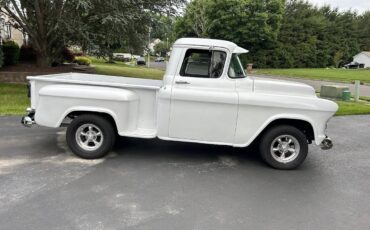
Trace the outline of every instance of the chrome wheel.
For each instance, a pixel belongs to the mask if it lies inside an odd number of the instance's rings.
[[[83,124],[76,130],[76,134],[75,135],[76,141],[79,147],[86,151],[92,151],[96,150],[100,148],[104,140],[102,132],[100,128],[93,124]]]
[[[273,158],[277,161],[281,163],[287,163],[291,162],[295,160],[299,154],[300,150],[300,145],[297,139],[294,137],[290,135],[280,135],[272,141],[271,145],[270,152]]]

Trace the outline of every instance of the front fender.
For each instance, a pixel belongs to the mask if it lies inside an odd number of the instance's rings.
[[[278,108],[272,108],[266,109],[266,107],[256,106],[252,106],[242,112],[243,115],[238,117],[238,123],[235,138],[234,146],[239,147],[243,147],[247,146],[253,142],[265,129],[268,125],[277,120],[282,119],[302,120],[308,123],[312,126],[315,142],[318,146],[325,139],[326,135],[325,136],[326,125],[328,121],[332,116],[333,112],[320,111],[308,110],[293,110],[292,108],[290,113],[284,109]]]
[[[239,106],[237,124],[234,145],[242,147],[247,146],[253,142],[258,135],[272,122],[279,119],[292,119],[305,121],[311,124],[314,133],[315,143],[319,145],[325,137],[326,122],[334,115],[338,108],[337,104],[331,101],[319,98],[315,96],[296,96],[280,94],[273,94],[259,93],[244,91],[240,91],[239,96]]]
[[[323,137],[320,136],[316,126],[312,119],[304,115],[300,114],[277,114],[272,116],[271,116],[262,123],[255,131],[247,140],[243,139],[245,140],[243,141],[247,141],[240,144],[236,144],[233,146],[240,147],[245,147],[251,144],[267,127],[275,121],[282,119],[289,120],[289,119],[294,120],[299,120],[304,121],[310,124],[313,130],[315,139],[315,143],[317,143],[317,139],[321,140],[325,138],[325,136]],[[321,142],[322,141],[318,142],[321,143]]]

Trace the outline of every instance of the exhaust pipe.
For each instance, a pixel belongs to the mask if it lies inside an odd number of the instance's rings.
[[[35,123],[34,119],[35,111],[33,109],[29,108],[27,108],[28,115],[27,116],[23,116],[21,120],[21,124],[25,126],[25,127],[29,127],[29,128],[33,126]]]
[[[327,137],[321,142],[320,146],[322,150],[328,150],[332,148],[333,147],[333,143],[332,140],[328,137]]]

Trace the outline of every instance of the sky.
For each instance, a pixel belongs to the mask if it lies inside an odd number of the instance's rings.
[[[331,5],[332,7],[336,7],[341,11],[350,9],[355,10],[359,13],[362,13],[369,9],[370,12],[370,0],[307,0],[310,2],[319,6],[326,5]]]

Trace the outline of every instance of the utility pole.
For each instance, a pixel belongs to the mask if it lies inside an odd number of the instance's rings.
[[[150,35],[151,31],[151,27],[149,27],[148,40],[148,54],[147,67],[150,68],[150,44],[151,36]]]
[[[355,93],[354,98],[357,103],[359,101],[360,93],[360,82],[359,80],[355,80]]]

